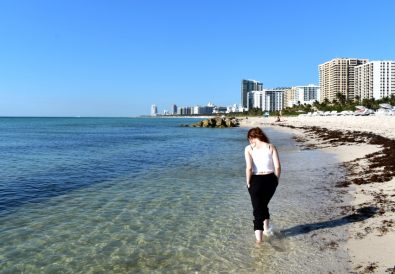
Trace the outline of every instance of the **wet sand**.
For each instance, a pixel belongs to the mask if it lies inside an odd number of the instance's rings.
[[[352,268],[355,273],[395,273],[395,156],[395,116],[363,117],[359,116],[353,117],[282,117],[281,122],[275,122],[275,118],[255,118],[241,119],[241,126],[248,127],[258,126],[263,128],[269,126],[274,126],[279,129],[292,130],[296,138],[305,149],[318,149],[335,154],[347,171],[345,179],[337,183],[337,189],[344,189],[344,195],[352,195],[352,203],[340,203],[339,207],[344,215],[356,214],[357,220],[348,224],[349,237],[346,243],[338,243],[340,247],[346,249],[350,255]],[[361,216],[365,218],[359,220]]]

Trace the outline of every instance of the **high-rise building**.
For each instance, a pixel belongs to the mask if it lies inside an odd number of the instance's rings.
[[[291,107],[295,105],[312,104],[316,101],[320,101],[320,87],[312,84],[310,84],[306,86],[296,86],[289,89],[284,90],[284,106]]]
[[[193,107],[193,111],[192,114],[199,115],[203,115],[212,114],[214,109],[214,106],[212,105],[208,105],[206,106],[197,106]]]
[[[177,113],[177,105],[173,104],[171,107],[171,113],[172,115],[176,115]]]
[[[189,115],[193,114],[193,107],[179,107],[177,110],[177,114],[180,115]]]
[[[243,79],[241,82],[241,104],[244,108],[248,108],[248,99],[247,94],[252,91],[262,91],[263,89],[263,85],[261,82],[254,80],[249,80]]]
[[[345,98],[350,100],[354,99],[354,68],[359,65],[365,64],[369,60],[365,59],[345,58],[336,58],[323,64],[319,65],[320,93],[321,93],[320,98],[321,102],[327,99],[331,101],[335,100],[338,93],[342,94]]]
[[[266,94],[265,90],[263,91],[257,91],[256,90],[248,92],[247,96],[248,98],[248,109],[257,108],[264,110],[265,110],[266,104]]]
[[[283,109],[284,107],[284,90],[278,89],[274,89],[270,90],[266,90],[266,109],[264,110],[271,111],[279,111]]]
[[[254,91],[252,91],[248,93],[248,108],[259,108],[263,110],[264,111],[278,111],[283,109],[284,107],[284,90],[274,89],[270,90]]]
[[[292,87],[284,90],[284,106],[287,107],[292,107],[293,105],[297,105],[300,97],[299,98],[299,93],[296,87]]]
[[[151,106],[151,116],[156,116],[158,114],[158,110],[156,105],[154,104],[152,105]]]
[[[395,61],[372,61],[356,67],[355,68],[355,94],[356,98],[360,100],[373,98],[376,99],[381,99],[385,97],[390,97],[391,95],[395,95]]]

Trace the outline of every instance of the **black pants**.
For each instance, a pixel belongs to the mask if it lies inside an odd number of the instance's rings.
[[[263,221],[266,219],[270,219],[268,205],[271,199],[274,194],[278,184],[278,179],[274,173],[263,175],[252,175],[250,182],[250,186],[249,191],[253,208],[254,224],[254,230],[263,230]]]

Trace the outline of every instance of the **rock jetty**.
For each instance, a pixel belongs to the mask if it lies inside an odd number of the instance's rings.
[[[216,117],[212,117],[214,118],[209,118],[198,122],[188,126],[193,127],[198,127],[217,128],[221,128],[238,127],[239,125],[239,121],[235,118],[230,118]]]

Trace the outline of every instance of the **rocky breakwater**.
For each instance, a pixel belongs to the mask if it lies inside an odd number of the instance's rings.
[[[216,128],[221,128],[238,127],[239,125],[239,121],[235,118],[230,118],[216,117],[212,117],[214,118],[209,118],[187,126],[193,127],[197,127]]]

